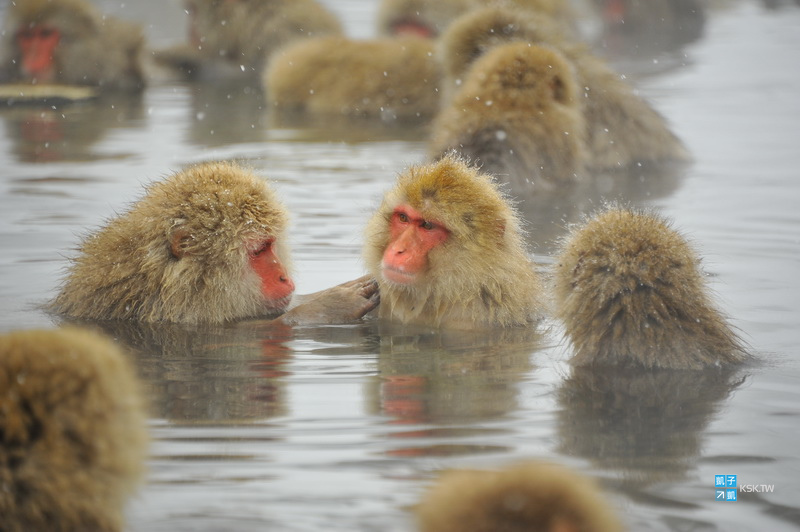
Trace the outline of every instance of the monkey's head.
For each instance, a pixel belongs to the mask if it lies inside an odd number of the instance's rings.
[[[24,2],[12,2],[10,18],[14,25],[11,33],[18,63],[19,74],[22,79],[51,84],[59,79],[59,47],[98,33],[102,21],[93,7],[84,0],[64,0],[57,2],[46,0],[28,0]]]
[[[287,212],[265,181],[251,172],[231,163],[205,163],[188,168],[148,187],[145,196],[124,213],[84,240],[61,291],[50,307],[54,311],[77,318],[106,320],[131,319],[148,322],[164,321],[189,324],[218,323],[252,317],[273,316],[286,308],[295,288],[290,276],[288,247],[284,237],[288,220]]]
[[[510,109],[524,105],[526,108],[539,109],[552,105],[574,106],[578,99],[578,84],[573,66],[562,54],[553,48],[525,43],[513,43],[495,47],[478,60],[472,68],[464,86],[464,93],[468,94],[477,93],[493,100],[492,104],[504,109]]]
[[[513,42],[540,43],[540,42],[555,43],[560,41],[554,22],[546,17],[533,12],[527,12],[507,7],[493,6],[470,11],[457,19],[453,23],[442,36],[441,47],[444,67],[448,76],[453,80],[461,78],[473,63],[493,47]]]
[[[519,223],[515,214],[491,177],[481,174],[454,155],[448,155],[435,163],[410,168],[400,176],[394,188],[387,193],[381,206],[368,224],[365,251],[366,262],[380,283],[401,287],[411,288],[434,284],[440,278],[455,278],[469,284],[472,271],[486,271],[483,266],[497,259],[498,252],[518,247]]]
[[[154,207],[160,212],[162,237],[168,246],[169,254],[176,265],[186,262],[185,274],[193,274],[199,286],[215,280],[233,291],[238,284],[258,286],[267,306],[280,310],[288,304],[295,287],[289,274],[289,255],[285,235],[288,219],[286,210],[265,181],[250,172],[230,163],[207,163],[193,167],[151,187],[148,193]]]
[[[472,470],[446,470],[414,509],[421,532],[473,532],[491,530],[514,532],[531,531],[564,532],[577,531],[608,532],[622,530],[621,524],[594,481],[557,465],[543,462],[530,462],[515,465],[502,471]]]
[[[556,279],[556,290],[560,298],[571,297],[576,290],[574,297],[593,298],[597,308],[604,308],[610,300],[620,297],[620,291],[627,293],[657,289],[663,294],[672,293],[675,304],[686,304],[702,293],[704,281],[700,271],[700,260],[684,237],[670,226],[670,222],[656,214],[610,205],[566,238],[558,259]],[[610,274],[614,275],[615,283],[602,286],[598,282]]]

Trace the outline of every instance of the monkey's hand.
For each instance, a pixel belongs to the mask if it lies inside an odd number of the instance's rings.
[[[301,302],[276,320],[289,325],[338,324],[343,324],[356,322],[369,312],[378,306],[380,299],[377,282],[369,275],[305,296],[301,296]]]

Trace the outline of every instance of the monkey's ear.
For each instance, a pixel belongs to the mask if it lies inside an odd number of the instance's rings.
[[[170,231],[169,240],[170,252],[175,258],[180,259],[187,254],[187,249],[194,238],[187,229],[182,226],[176,226]]]

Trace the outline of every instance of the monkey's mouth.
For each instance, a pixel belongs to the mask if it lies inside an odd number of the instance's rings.
[[[414,284],[417,279],[417,274],[404,271],[391,266],[383,265],[382,268],[382,274],[385,280],[395,283],[405,285]]]
[[[278,299],[268,300],[267,305],[270,310],[281,311],[285,310],[291,302],[292,298],[292,294],[288,295]]]

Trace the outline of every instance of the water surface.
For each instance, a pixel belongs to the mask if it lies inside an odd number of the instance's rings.
[[[570,371],[557,324],[547,323],[543,335],[505,334],[483,337],[383,330],[374,325],[273,330],[255,325],[194,330],[177,327],[108,326],[112,334],[130,346],[154,406],[151,423],[154,438],[148,483],[129,511],[130,530],[354,530],[413,531],[406,507],[416,501],[439,469],[458,466],[493,467],[529,457],[564,463],[600,480],[632,530],[793,530],[800,526],[800,352],[800,209],[800,98],[800,8],[769,10],[754,2],[731,1],[709,12],[702,38],[670,54],[619,62],[691,149],[696,161],[690,167],[656,177],[642,173],[600,183],[584,194],[543,203],[519,198],[529,224],[531,250],[544,268],[565,225],[606,199],[622,198],[669,215],[700,251],[718,300],[763,363],[743,371],[630,374]],[[0,330],[54,325],[37,306],[52,297],[78,239],[141,195],[143,185],[193,162],[224,158],[240,159],[271,180],[293,214],[291,234],[299,293],[315,291],[361,275],[360,248],[363,223],[399,170],[424,159],[424,136],[417,131],[364,127],[348,130],[276,127],[258,92],[234,86],[195,87],[161,81],[134,100],[115,99],[55,109],[27,107],[0,110],[0,250]],[[160,44],[183,37],[181,14],[176,1],[162,10],[106,0],[103,7],[147,22],[151,39]],[[741,483],[775,485],[773,494],[741,493],[737,503],[714,502],[714,474],[737,474]],[[372,35],[373,2],[328,2],[344,19],[351,35]]]

